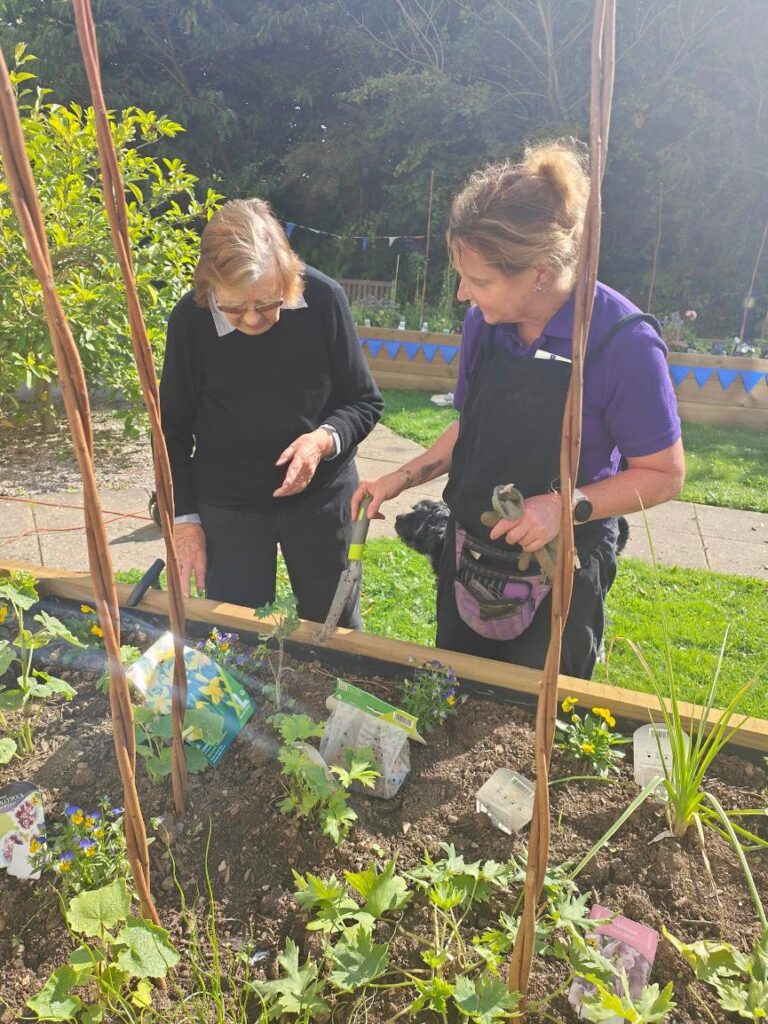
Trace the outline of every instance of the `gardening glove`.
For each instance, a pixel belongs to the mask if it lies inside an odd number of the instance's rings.
[[[525,500],[514,484],[495,486],[492,496],[493,511],[484,512],[481,516],[481,522],[490,528],[494,527],[502,518],[513,522],[521,518],[525,510]],[[557,556],[559,539],[559,535],[535,552],[535,556],[541,567],[544,575],[553,580]],[[518,569],[524,573],[528,568],[534,553],[523,551],[518,560]]]

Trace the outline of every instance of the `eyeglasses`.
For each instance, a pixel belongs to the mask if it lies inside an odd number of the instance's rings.
[[[237,306],[223,305],[216,300],[216,304],[218,308],[222,313],[235,317],[243,317],[250,310],[259,315],[266,315],[275,311],[281,308],[284,302],[284,296],[271,302],[259,304],[257,303],[249,303]]]

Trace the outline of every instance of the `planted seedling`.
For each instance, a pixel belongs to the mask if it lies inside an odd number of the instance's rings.
[[[256,649],[256,655],[263,656],[271,671],[274,681],[263,688],[272,700],[277,711],[281,711],[284,703],[290,707],[294,702],[283,699],[282,691],[285,668],[285,641],[295,630],[299,623],[295,596],[290,593],[276,599],[273,603],[265,605],[255,610],[254,614],[261,619],[271,620],[273,624],[272,628],[265,638],[265,642]],[[271,640],[277,647],[277,662],[274,661],[274,653],[268,645]]]
[[[120,1013],[122,1019],[134,1019],[137,1011],[145,1011],[152,1006],[152,979],[163,978],[179,959],[179,955],[170,942],[166,931],[150,922],[131,916],[131,897],[124,878],[118,878],[102,888],[81,893],[69,902],[66,912],[66,921],[78,944],[65,966],[57,968],[50,976],[40,992],[26,1004],[42,1020],[71,1021],[93,1024],[104,1019],[106,1013]]]
[[[459,687],[453,668],[432,658],[414,670],[413,678],[404,681],[400,703],[402,709],[417,718],[419,728],[422,733],[429,732],[441,725],[451,716],[456,714],[460,705],[466,700],[466,695],[460,695],[458,691]]]
[[[156,704],[135,706],[134,714],[137,754],[144,758],[146,769],[152,781],[157,782],[171,774],[172,764],[173,723],[169,708]],[[185,759],[189,774],[197,774],[207,767],[208,761],[203,751],[193,743],[198,741],[213,747],[224,738],[224,722],[220,715],[208,707],[185,710],[183,734]]]
[[[34,653],[55,639],[60,639],[79,647],[85,646],[57,619],[41,610],[33,618],[42,627],[34,632],[25,624],[25,615],[38,601],[35,577],[29,573],[17,571],[0,580],[0,608],[3,612],[3,621],[7,619],[10,607],[15,623],[15,635],[10,639],[0,639],[0,679],[16,661],[19,673],[13,686],[0,689],[0,720],[7,735],[0,749],[0,763],[7,762],[19,748],[22,754],[30,754],[34,748],[33,740],[36,724],[47,700],[56,695],[71,701],[77,691],[67,682],[44,671],[33,668]]]
[[[285,814],[295,813],[301,818],[315,819],[320,825],[322,832],[330,837],[337,845],[342,842],[357,819],[356,813],[348,804],[348,791],[354,782],[372,790],[380,774],[375,767],[372,750],[364,748],[350,750],[345,753],[346,768],[337,765],[327,766],[314,748],[308,746],[306,741],[323,735],[325,723],[317,723],[306,714],[290,715],[282,713],[271,716],[269,721],[279,733],[283,741],[278,756],[285,782],[286,796],[277,806]]]
[[[555,746],[577,761],[587,764],[589,772],[596,776],[606,778],[619,771],[619,763],[625,756],[624,752],[618,748],[630,742],[618,732],[613,731],[616,723],[609,708],[601,707],[592,707],[592,713],[577,714],[574,710],[580,699],[570,695],[562,702],[561,711],[569,717],[567,721],[556,719],[556,728],[560,734],[555,741]]]

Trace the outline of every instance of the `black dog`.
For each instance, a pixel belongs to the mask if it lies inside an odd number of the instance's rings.
[[[408,546],[419,553],[429,556],[434,574],[437,575],[449,517],[449,509],[443,501],[423,500],[417,503],[410,512],[398,515],[395,520],[395,530],[399,538]]]
[[[395,529],[398,536],[408,546],[414,550],[429,557],[435,575],[437,575],[443,548],[449,514],[448,506],[443,501],[423,500],[417,503],[410,512],[398,515],[395,520]],[[618,520],[617,555],[623,551],[629,537],[629,522],[621,515]]]

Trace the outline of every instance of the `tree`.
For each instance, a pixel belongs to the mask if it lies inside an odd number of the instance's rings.
[[[22,116],[22,126],[45,220],[57,287],[90,383],[105,387],[125,400],[123,411],[128,429],[135,431],[141,396],[129,335],[122,283],[102,199],[93,111],[74,104],[63,106],[47,99],[50,90],[40,87],[28,66],[36,59],[19,43],[11,75]],[[156,359],[162,358],[167,312],[189,287],[200,244],[195,226],[205,222],[221,197],[210,189],[201,202],[194,195],[195,178],[177,158],[157,160],[144,150],[162,138],[173,139],[183,128],[166,117],[131,106],[111,121],[119,162],[129,199],[129,223],[137,285]],[[39,286],[28,258],[6,183],[0,178],[0,360],[4,368],[0,388],[0,401],[7,410],[20,383],[35,386],[44,418],[51,414],[46,392],[56,372]]]

